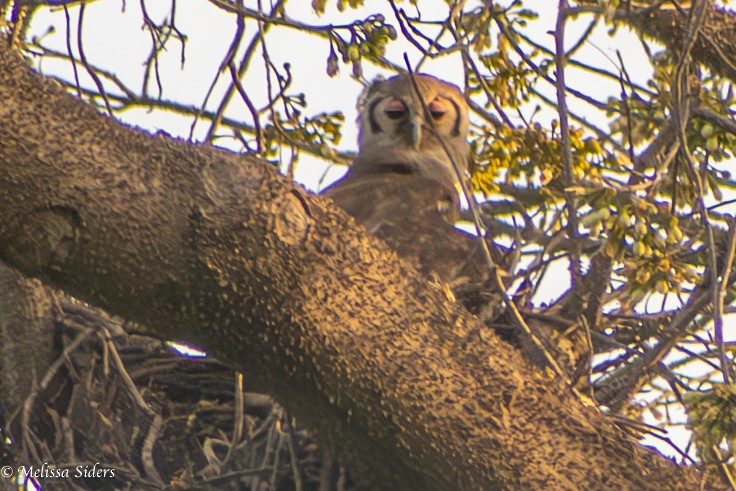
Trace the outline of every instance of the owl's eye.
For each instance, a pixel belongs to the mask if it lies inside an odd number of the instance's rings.
[[[430,113],[433,119],[436,120],[440,119],[447,111],[446,105],[442,100],[436,99],[430,103],[428,107]]]
[[[385,106],[384,110],[385,114],[391,119],[399,119],[405,116],[407,109],[405,105],[401,100],[397,99],[393,99]]]

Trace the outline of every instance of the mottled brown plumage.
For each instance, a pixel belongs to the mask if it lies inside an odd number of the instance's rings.
[[[487,275],[487,266],[482,260],[479,239],[457,230],[453,225],[458,207],[458,174],[453,165],[458,165],[463,176],[469,159],[467,103],[458,87],[426,75],[416,75],[415,79],[428,110],[426,114],[408,75],[399,75],[388,80],[375,83],[367,89],[359,104],[359,153],[346,176],[324,192],[372,233],[386,241],[403,257],[413,262],[418,269],[428,275],[434,273],[453,286],[465,283],[483,281]],[[452,158],[444,151],[435,130],[442,138]]]
[[[324,192],[373,234],[384,240],[425,275],[438,277],[450,285],[457,299],[471,311],[487,321],[496,320],[493,324],[499,334],[520,348],[533,363],[545,367],[547,358],[538,343],[515,327],[511,319],[496,318],[503,310],[501,298],[481,249],[481,239],[459,231],[454,225],[458,204],[459,177],[464,179],[470,152],[468,141],[468,107],[459,88],[430,76],[417,74],[416,81],[428,112],[424,108],[408,75],[401,75],[376,83],[367,89],[359,104],[359,153],[345,177]],[[575,372],[576,358],[567,352],[581,352],[579,345],[554,326],[532,319],[531,326],[544,346],[570,376]],[[503,270],[507,269],[506,258],[489,242],[494,262]],[[449,156],[440,143],[440,137],[449,150]]]

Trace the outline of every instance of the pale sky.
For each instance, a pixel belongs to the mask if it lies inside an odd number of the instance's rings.
[[[201,104],[235,31],[234,17],[203,1],[178,8],[176,22],[178,28],[189,37],[186,49],[186,63],[182,70],[178,45],[174,41],[160,62],[165,98],[197,105]],[[331,79],[324,74],[328,48],[324,40],[274,25],[268,37],[269,55],[275,64],[290,63],[296,86],[307,95],[307,113],[344,111],[346,119],[340,150],[356,151],[355,103],[362,87],[350,78],[350,67],[342,65],[340,75]],[[141,29],[140,4],[127,1],[123,12],[121,2],[109,1],[90,2],[86,8],[84,23],[85,54],[90,62],[111,71],[134,89],[140,88],[142,64],[150,49],[150,36]],[[591,39],[579,52],[580,58],[616,72],[616,48],[624,52],[629,73],[636,82],[644,82],[651,71],[637,37],[620,28],[615,40],[607,35],[608,26],[600,25]],[[312,13],[310,1],[287,3],[288,16],[310,24],[341,24],[382,12],[390,22],[394,17],[383,2],[365,2],[373,7],[339,13],[334,6],[321,16]],[[124,120],[151,130],[163,129],[174,136],[188,137],[191,121],[171,113],[157,111],[154,117],[145,109],[133,109],[119,116]],[[552,36],[546,33],[555,27],[556,3],[543,0],[531,0],[523,3],[529,8],[538,10],[542,15],[525,32],[548,47],[554,48]],[[57,30],[46,38],[48,43],[64,51],[65,33],[63,10],[38,12],[34,21],[34,33],[42,35],[52,23]],[[616,83],[597,80],[595,84],[586,83],[587,75],[571,67],[567,71],[568,84],[602,100],[619,90]],[[422,70],[457,84],[463,84],[462,65],[458,55],[429,61],[422,66]],[[254,60],[243,83],[257,107],[266,104],[264,73],[261,60]],[[310,189],[317,190],[317,182],[326,167],[321,161],[303,155],[295,177]],[[406,41],[389,44],[388,58],[403,65],[402,54],[407,51],[413,64],[419,59],[418,53]],[[442,0],[423,0],[421,4],[423,19],[441,19],[447,4]],[[160,19],[169,13],[169,2],[146,2],[148,14],[152,19]],[[569,46],[576,41],[589,22],[588,18],[568,24],[567,36]],[[592,122],[604,128],[607,120],[599,114],[592,113],[586,105],[570,98],[571,109],[589,113]],[[41,66],[44,72],[70,76],[69,66],[45,59]],[[237,98],[229,115],[248,121],[248,112]],[[365,77],[370,80],[384,72],[364,62]],[[72,31],[76,32],[78,6],[70,8]],[[552,110],[546,110],[535,119],[543,122],[557,116]],[[255,22],[246,22],[246,39],[258,31]],[[198,124],[196,137],[202,138],[208,124]],[[543,92],[554,98],[553,87],[542,84]],[[339,168],[331,172],[329,181],[336,179],[344,170]],[[222,89],[229,81],[229,76],[223,76],[217,88]],[[80,70],[82,83],[87,86],[91,80]],[[245,5],[255,9],[257,2],[246,0]],[[411,12],[410,4],[405,2],[404,8]],[[97,35],[98,26],[105,31]]]

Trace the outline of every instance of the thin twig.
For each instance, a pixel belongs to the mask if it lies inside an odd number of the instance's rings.
[[[76,65],[76,61],[73,52],[71,42],[71,21],[67,5],[64,5],[63,8],[65,16],[66,28],[66,38],[65,36],[67,52],[68,57],[71,62],[77,93],[80,98],[82,97],[81,87],[78,70]]]
[[[716,287],[712,284],[710,289],[697,291],[691,294],[686,305],[681,308],[661,335],[659,343],[635,360],[623,366],[611,374],[602,379],[596,391],[596,395],[599,399],[610,407],[613,413],[618,412],[632,393],[640,387],[644,380],[648,377],[652,368],[661,361],[687,332],[694,318],[710,303],[713,296],[711,291]]]
[[[578,224],[576,199],[574,193],[569,190],[576,184],[573,169],[568,112],[566,99],[565,64],[567,56],[564,49],[565,28],[568,5],[567,0],[559,0],[558,9],[558,14],[555,32],[556,62],[556,86],[560,131],[562,159],[566,188],[564,192],[567,211],[567,229],[568,237],[572,242],[570,262],[570,273],[572,290],[580,285],[582,276],[581,255],[580,246],[578,242]]]
[[[575,67],[612,80],[617,80],[620,78],[619,74],[608,71],[602,68],[596,67],[589,64],[578,61],[574,59],[568,59],[567,64]],[[554,57],[554,51],[528,37],[524,33],[514,29],[510,26],[507,26],[508,30],[513,36],[518,37],[535,50]],[[630,80],[627,80],[627,86],[632,90],[644,93],[650,96],[655,96],[656,93],[644,86],[639,85]],[[598,51],[615,66],[620,69],[610,57],[593,43],[589,41],[587,42]],[[570,9],[569,12],[574,9]]]
[[[152,421],[145,438],[141,450],[141,459],[146,477],[148,478],[158,485],[162,487],[164,486],[164,482],[157,470],[154,463],[153,454],[153,449],[163,427],[163,417],[159,414],[155,414]]]
[[[733,120],[720,115],[716,113],[712,110],[706,107],[696,106],[698,107],[691,107],[691,111],[692,115],[702,119],[717,126],[723,130],[735,136],[736,136],[736,121]]]
[[[260,155],[263,150],[262,141],[263,137],[259,119],[258,112],[256,108],[244,89],[238,77],[237,71],[233,63],[231,61],[228,65],[233,82],[233,83],[241,97],[250,111],[252,117],[255,130],[256,146],[256,154]]]
[[[489,86],[484,76],[480,72],[471,55],[464,50],[461,54],[465,65],[471,69],[475,74],[479,84],[486,94],[487,100],[493,106],[495,111],[501,117],[503,121],[509,128],[513,128],[514,124],[497,101],[493,90]]]
[[[479,206],[474,196],[468,189],[465,172],[453,158],[452,154],[435,126],[426,102],[422,96],[406,53],[404,53],[404,60],[414,89],[421,104],[425,116],[452,165],[465,198],[473,215],[473,222],[485,261],[489,268],[490,276],[494,284],[495,289],[500,293],[504,304],[512,314],[514,322],[519,329],[524,331],[544,355],[546,360],[550,367],[560,379],[565,380],[564,373],[557,362],[544,345],[524,320],[521,314],[506,292],[500,272],[491,255],[488,245],[482,232],[482,222],[479,211]]]
[[[151,66],[151,61],[153,61],[153,69],[158,91],[158,97],[162,97],[163,89],[159,67],[159,52],[164,47],[166,40],[161,38],[158,26],[155,25],[148,14],[146,7],[145,0],[140,0],[141,11],[145,27],[149,31],[151,39],[151,52],[146,62],[143,80],[143,93],[148,93],[148,83]]]
[[[621,73],[619,77],[619,82],[621,90],[621,99],[627,124],[627,129],[626,134],[628,146],[629,157],[632,162],[634,161],[634,148],[633,135],[634,131],[632,127],[632,115],[628,100],[628,94],[625,87],[624,78],[629,79],[629,78],[625,71],[624,61],[622,56],[620,50],[615,50],[621,67]]]
[[[124,364],[114,343],[111,335],[107,327],[103,325],[102,332],[106,348],[108,349],[117,370],[124,384],[128,389],[131,396],[136,403],[148,416],[152,417],[156,415],[156,411],[146,402],[135,383],[132,379]]]
[[[245,31],[245,23],[243,14],[237,11],[236,16],[236,30],[231,43],[225,55],[205,97],[202,108],[204,109],[210,96],[221,73],[231,64],[235,54],[240,45]],[[211,141],[235,89],[236,82],[244,73],[247,64],[241,63],[241,70],[238,70],[237,76],[231,73],[232,81],[220,103],[216,113],[216,117],[211,123],[206,136],[205,141]],[[260,37],[256,36],[251,44],[251,48],[255,47]],[[244,6],[242,0],[236,0],[236,5],[241,8]],[[250,56],[246,55],[246,59],[250,60]],[[195,128],[193,124],[190,132]]]
[[[706,241],[708,245],[708,262],[712,287],[713,316],[715,336],[715,341],[718,348],[724,382],[728,383],[730,379],[730,365],[723,347],[723,310],[722,287],[717,286],[720,282],[717,264],[717,253],[713,230],[705,200],[706,189],[700,171],[696,169],[694,159],[688,147],[686,131],[690,108],[689,99],[689,81],[690,53],[697,39],[704,20],[709,2],[705,0],[697,0],[690,10],[687,34],[683,40],[680,56],[676,69],[674,88],[674,111],[677,122],[678,133],[682,154],[686,161],[697,190],[697,200],[702,225],[705,231]],[[728,273],[721,281],[727,281]]]
[[[80,9],[79,14],[77,36],[77,46],[80,57],[80,60],[97,87],[99,93],[102,97],[109,115],[113,118],[113,113],[103,85],[101,81],[95,72],[90,66],[87,60],[82,41],[83,22],[85,7],[85,3],[81,2],[79,9]]]
[[[728,288],[728,278],[730,277],[733,266],[734,256],[736,252],[736,220],[731,218],[729,226],[729,235],[728,248],[726,256],[726,260],[720,273],[720,283],[717,298],[718,304],[715,310],[716,317],[714,317],[714,328],[719,357],[724,378],[724,382],[728,383],[731,379],[732,363],[725,353],[723,334],[723,322],[724,300],[726,296]]]
[[[244,425],[244,407],[243,384],[243,374],[240,372],[235,373],[234,388],[234,403],[233,430],[231,438],[225,458],[220,462],[223,467],[231,458],[236,447],[242,436]]]
[[[63,351],[60,355],[49,367],[39,385],[29,393],[23,404],[22,421],[21,425],[22,429],[23,446],[24,450],[32,452],[37,462],[41,462],[40,456],[36,453],[35,446],[32,442],[30,420],[35,402],[39,395],[48,388],[54,377],[59,371],[63,364],[68,360],[70,355],[96,331],[93,329],[85,329],[69,344],[65,346]]]

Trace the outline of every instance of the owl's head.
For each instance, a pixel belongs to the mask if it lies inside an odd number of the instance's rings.
[[[451,189],[456,189],[457,178],[452,162],[442,147],[439,137],[443,140],[456,164],[464,171],[467,166],[470,151],[467,139],[469,126],[467,104],[460,90],[456,86],[428,75],[414,75],[419,91],[418,95],[408,74],[401,74],[386,80],[376,82],[366,89],[359,103],[359,153],[350,172],[359,174],[389,172],[416,173],[435,180]],[[423,99],[427,109],[426,113],[419,97]]]

